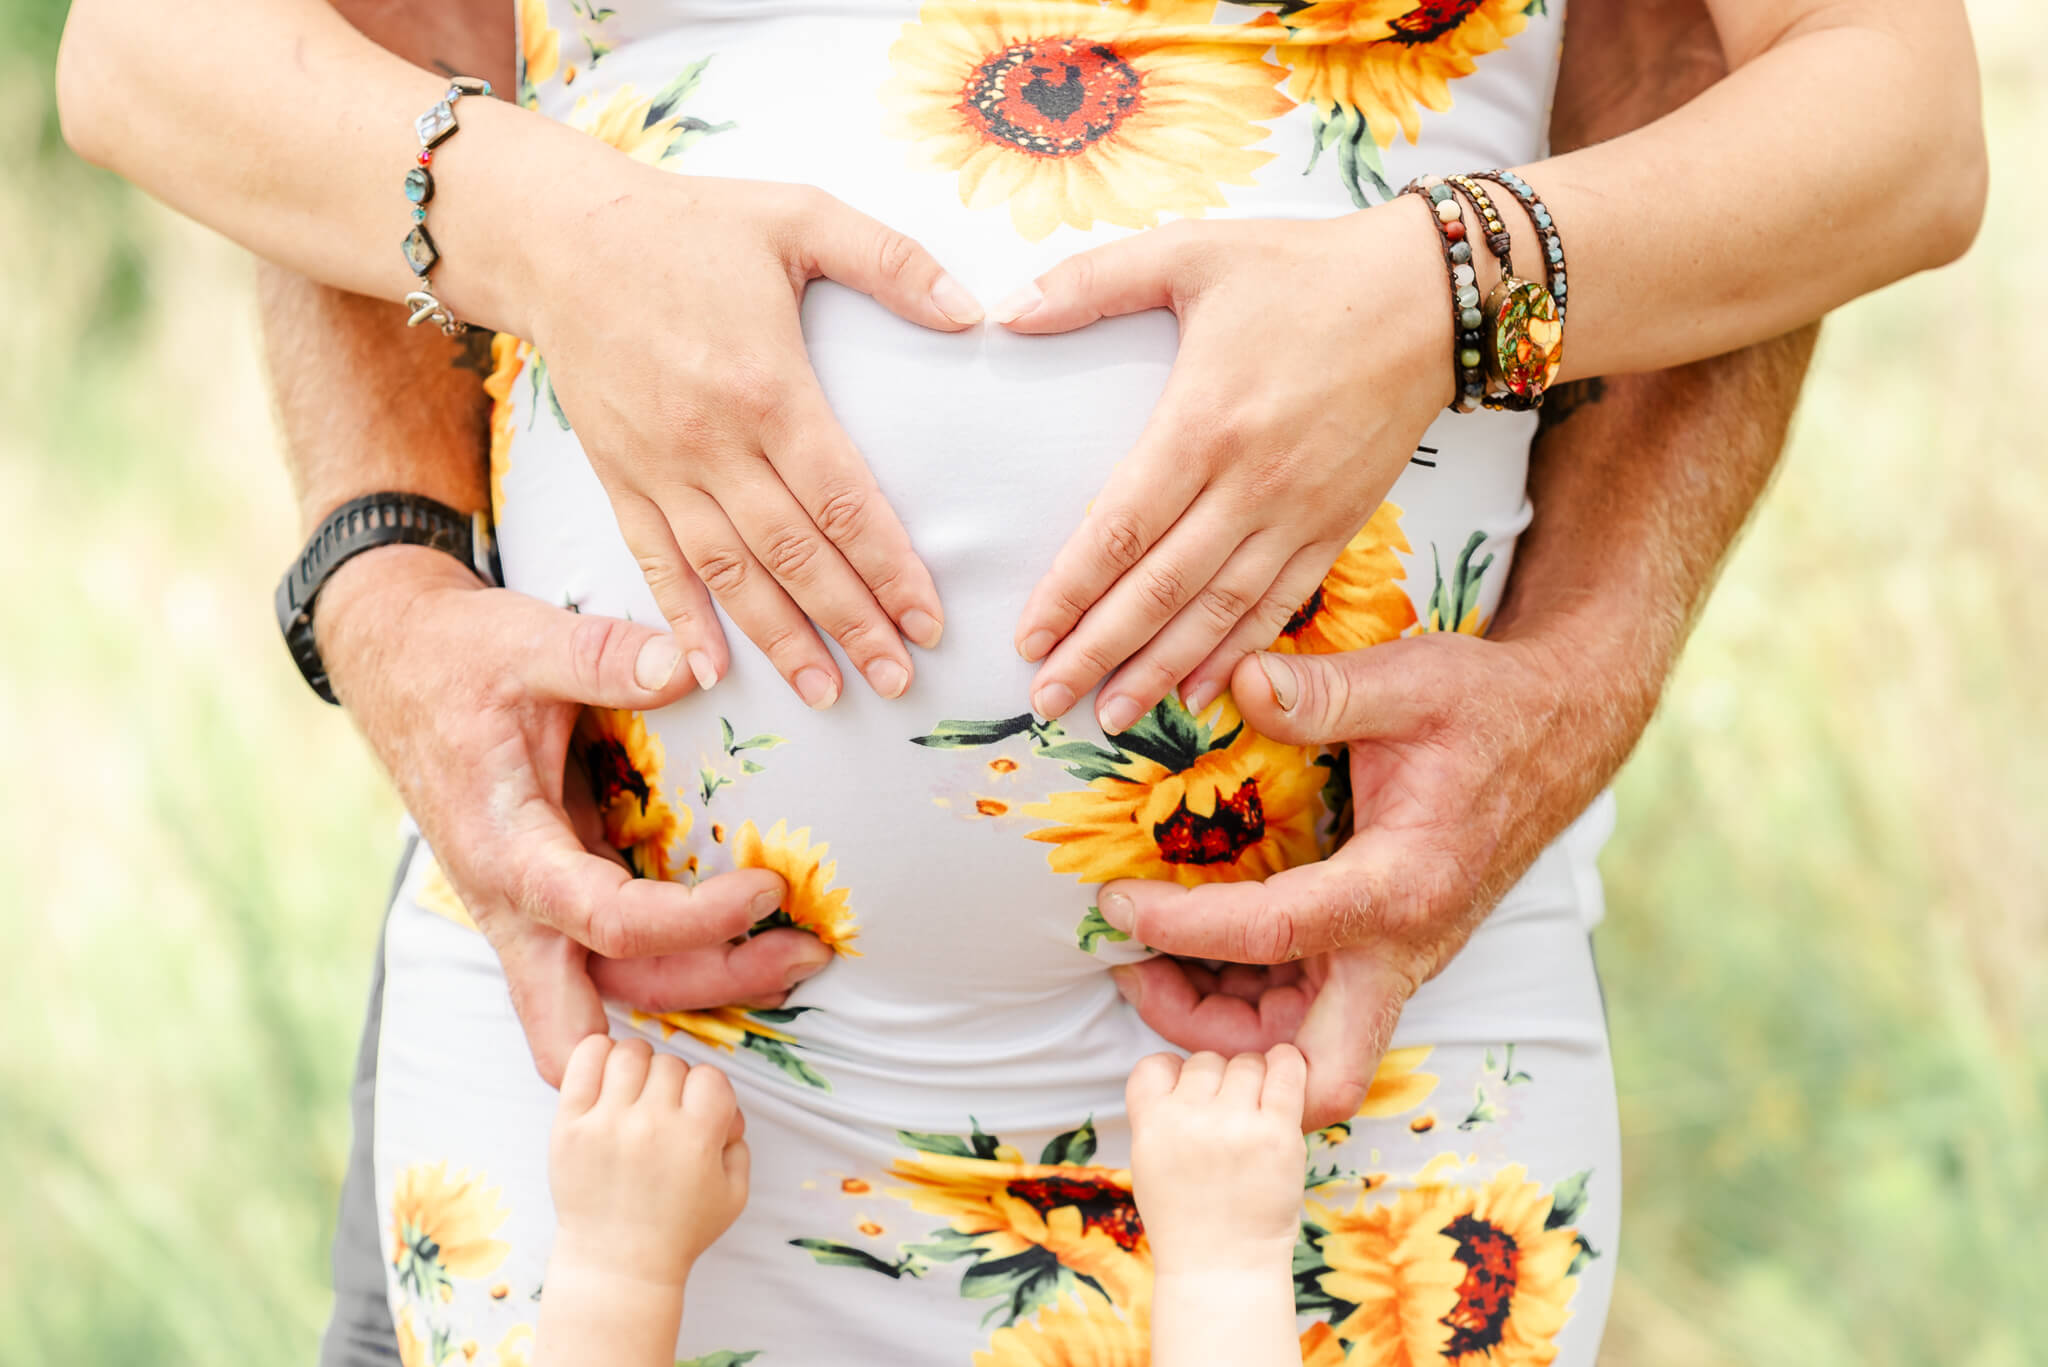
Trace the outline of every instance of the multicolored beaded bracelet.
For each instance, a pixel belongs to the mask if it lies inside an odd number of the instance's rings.
[[[1489,294],[1485,306],[1485,361],[1492,386],[1481,402],[1488,409],[1526,412],[1539,406],[1562,361],[1562,314],[1546,287],[1515,275],[1510,253],[1513,242],[1480,180],[1493,180],[1512,190],[1494,171],[1449,177],[1450,182],[1470,197],[1487,224],[1487,241],[1501,268],[1501,277]]]
[[[460,130],[453,107],[465,95],[489,96],[493,89],[487,80],[456,75],[441,100],[415,119],[414,127],[420,143],[416,165],[404,176],[403,193],[412,206],[413,226],[401,244],[405,259],[419,286],[403,300],[409,310],[408,327],[431,321],[452,337],[467,329],[434,295],[429,274],[441,256],[426,228],[427,207],[435,188],[430,166],[435,148]]]
[[[1474,172],[1474,178],[1498,183],[1515,196],[1529,214],[1542,242],[1545,256],[1546,281],[1556,306],[1559,324],[1563,322],[1567,308],[1567,281],[1565,269],[1565,258],[1560,236],[1547,208],[1527,182],[1508,170]]]
[[[1419,180],[1410,182],[1401,192],[1423,198],[1445,249],[1447,274],[1451,287],[1454,336],[1454,395],[1448,409],[1462,413],[1475,411],[1483,400],[1486,386],[1479,332],[1483,321],[1462,206],[1449,184]]]

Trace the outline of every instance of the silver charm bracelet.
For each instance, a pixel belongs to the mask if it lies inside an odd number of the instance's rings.
[[[434,294],[429,275],[441,256],[426,228],[427,205],[434,195],[434,182],[430,169],[434,148],[460,130],[453,106],[465,95],[489,96],[493,91],[489,82],[476,77],[454,76],[443,98],[415,119],[414,125],[420,144],[416,165],[406,173],[402,191],[412,206],[413,225],[401,244],[406,263],[417,278],[418,288],[404,296],[404,305],[409,311],[408,327],[432,322],[451,338],[467,329]]]

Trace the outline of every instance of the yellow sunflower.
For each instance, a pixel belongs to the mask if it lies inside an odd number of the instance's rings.
[[[1097,1297],[1062,1301],[1041,1311],[1034,1323],[1029,1321],[996,1330],[987,1349],[975,1352],[973,1367],[1138,1367],[1150,1361],[1149,1306],[1140,1303],[1122,1312]]]
[[[1147,756],[1132,753],[1121,774],[1092,778],[1087,789],[1053,794],[1046,802],[1023,807],[1024,814],[1061,823],[1029,832],[1029,838],[1056,846],[1047,856],[1051,867],[1091,884],[1127,877],[1174,881],[1190,887],[1204,882],[1255,880],[1322,857],[1317,830],[1326,810],[1320,794],[1327,774],[1315,764],[1317,750],[1272,742],[1244,726],[1227,697],[1215,704],[1203,720],[1217,736],[1241,727],[1228,745],[1201,753],[1177,771]]]
[[[572,126],[591,135],[647,165],[658,165],[669,151],[684,118],[677,113],[649,122],[654,96],[639,97],[635,87],[629,83],[613,89],[600,107],[594,95],[579,98],[567,122]]]
[[[1279,653],[1336,653],[1374,645],[1397,638],[1417,622],[1415,608],[1399,582],[1407,574],[1396,554],[1411,549],[1399,523],[1403,509],[1384,502],[1341,554],[1321,584],[1286,625],[1270,649]]]
[[[992,1159],[919,1152],[894,1164],[890,1174],[912,1185],[887,1192],[920,1211],[950,1219],[953,1230],[973,1237],[985,1251],[984,1261],[1010,1257],[1035,1247],[1047,1250],[1067,1269],[1095,1279],[1117,1305],[1129,1310],[1150,1293],[1151,1255],[1132,1193],[1130,1172],[1085,1165],[1026,1163],[1018,1151],[1003,1144]]]
[[[664,750],[660,738],[650,733],[640,712],[588,707],[576,725],[575,742],[587,770],[609,844],[621,852],[638,877],[672,880],[677,869],[672,847],[688,836],[694,822],[690,808],[672,808],[662,789]]]
[[[1329,1324],[1318,1321],[1300,1335],[1302,1367],[1343,1367],[1345,1352],[1341,1342]]]
[[[1443,1181],[1449,1172],[1433,1163],[1414,1188],[1390,1202],[1341,1211],[1310,1201],[1311,1218],[1328,1231],[1320,1245],[1328,1268],[1320,1283],[1329,1295],[1359,1308],[1333,1327],[1351,1346],[1347,1362],[1375,1367],[1538,1367],[1555,1359],[1555,1336],[1567,1320],[1577,1281],[1569,1271],[1578,1248],[1573,1228],[1545,1229],[1553,1201],[1518,1165],[1506,1167],[1482,1185]]]
[[[438,862],[429,862],[414,898],[421,907],[467,929],[476,930],[477,926]]]
[[[531,1367],[531,1360],[535,1337],[534,1327],[526,1324],[515,1324],[506,1333],[495,1347],[496,1367]]]
[[[1329,114],[1336,106],[1357,110],[1366,120],[1374,141],[1385,148],[1401,131],[1412,145],[1420,136],[1419,105],[1440,113],[1451,108],[1450,81],[1472,74],[1478,57],[1498,50],[1525,27],[1526,0],[1316,0],[1285,15],[1265,14],[1247,28],[1275,30],[1275,53],[1291,72],[1287,90],[1297,99]]]
[[[708,1010],[647,1013],[636,1010],[631,1013],[630,1022],[638,1028],[653,1024],[660,1028],[665,1039],[682,1032],[710,1047],[731,1052],[751,1035],[786,1043],[793,1043],[795,1038],[763,1022],[751,1019],[746,1008],[726,1006]]]
[[[451,1277],[477,1278],[494,1271],[509,1253],[509,1244],[491,1237],[510,1213],[501,1203],[502,1190],[485,1187],[483,1176],[459,1171],[450,1173],[445,1162],[413,1164],[399,1175],[392,1202],[392,1264],[400,1270],[401,1282],[411,1282],[423,1295],[428,1284],[442,1285]]]
[[[482,385],[491,400],[489,464],[491,506],[494,520],[503,520],[505,501],[504,481],[509,469],[514,430],[512,389],[532,351],[529,344],[508,334],[494,334],[491,345],[493,369]]]
[[[1358,1117],[1388,1117],[1400,1115],[1421,1105],[1433,1092],[1440,1079],[1435,1075],[1418,1071],[1433,1051],[1433,1046],[1417,1046],[1390,1050],[1381,1058],[1365,1099],[1357,1113]]]
[[[519,77],[521,103],[530,103],[532,87],[553,77],[559,68],[560,33],[550,22],[546,0],[517,0],[517,25],[519,37]]]
[[[782,907],[768,919],[778,924],[786,922],[811,932],[839,955],[859,956],[851,946],[859,931],[849,904],[849,889],[829,887],[836,876],[836,861],[826,862],[827,843],[810,844],[808,827],[788,833],[785,822],[778,821],[764,837],[751,820],[744,822],[735,835],[733,847],[735,867],[767,869],[783,877],[789,889]]]
[[[1271,131],[1259,122],[1285,114],[1293,103],[1275,88],[1285,72],[1264,55],[1271,39],[1238,26],[1214,25],[1210,0],[1131,0],[1127,3],[1086,3],[1081,0],[931,0],[890,49],[895,76],[882,89],[886,132],[913,141],[925,164],[958,175],[961,202],[974,210],[1008,203],[1014,227],[1028,240],[1042,240],[1062,223],[1085,230],[1099,220],[1131,228],[1152,227],[1164,212],[1193,217],[1225,204],[1222,184],[1246,185],[1273,154],[1252,148]]]

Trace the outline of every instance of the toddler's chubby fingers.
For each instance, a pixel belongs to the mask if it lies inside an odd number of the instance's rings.
[[[647,1078],[653,1054],[652,1048],[645,1040],[629,1039],[614,1043],[604,1067],[600,1106],[615,1107],[629,1106],[639,1097]]]
[[[1265,1073],[1260,1101],[1261,1108],[1284,1117],[1298,1126],[1304,1112],[1307,1077],[1307,1062],[1296,1046],[1284,1042],[1272,1046],[1265,1055]]]
[[[674,1109],[680,1106],[690,1066],[683,1060],[673,1055],[657,1052],[652,1057],[646,1081],[640,1096],[642,1102],[663,1109]]]
[[[691,1068],[683,1090],[682,1108],[692,1121],[694,1130],[710,1144],[722,1146],[728,1144],[733,1120],[738,1113],[737,1100],[729,1080],[721,1070],[708,1065],[699,1065]]]
[[[1163,1052],[1145,1056],[1134,1068],[1127,1081],[1126,1094],[1127,1110],[1135,1119],[1172,1092],[1181,1071],[1184,1059],[1177,1054]]]
[[[591,1034],[578,1043],[572,1053],[565,1068],[560,1093],[560,1113],[567,1115],[579,1115],[587,1112],[599,1100],[607,1060],[614,1044],[606,1034]]]
[[[1252,1052],[1234,1054],[1225,1066],[1218,1090],[1218,1098],[1225,1104],[1247,1110],[1257,1109],[1261,1103],[1261,1094],[1266,1072],[1266,1060],[1263,1054]]]
[[[1211,1051],[1202,1051],[1191,1055],[1181,1069],[1175,1089],[1176,1095],[1188,1100],[1207,1100],[1215,1097],[1220,1088],[1226,1067],[1226,1061],[1222,1055]]]

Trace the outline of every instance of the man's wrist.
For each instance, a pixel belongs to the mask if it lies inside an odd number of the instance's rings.
[[[474,570],[444,552],[424,546],[395,544],[362,551],[337,568],[321,588],[314,617],[315,639],[330,680],[342,678],[378,634],[374,625],[399,620],[420,594],[436,590],[479,590],[487,587]]]

